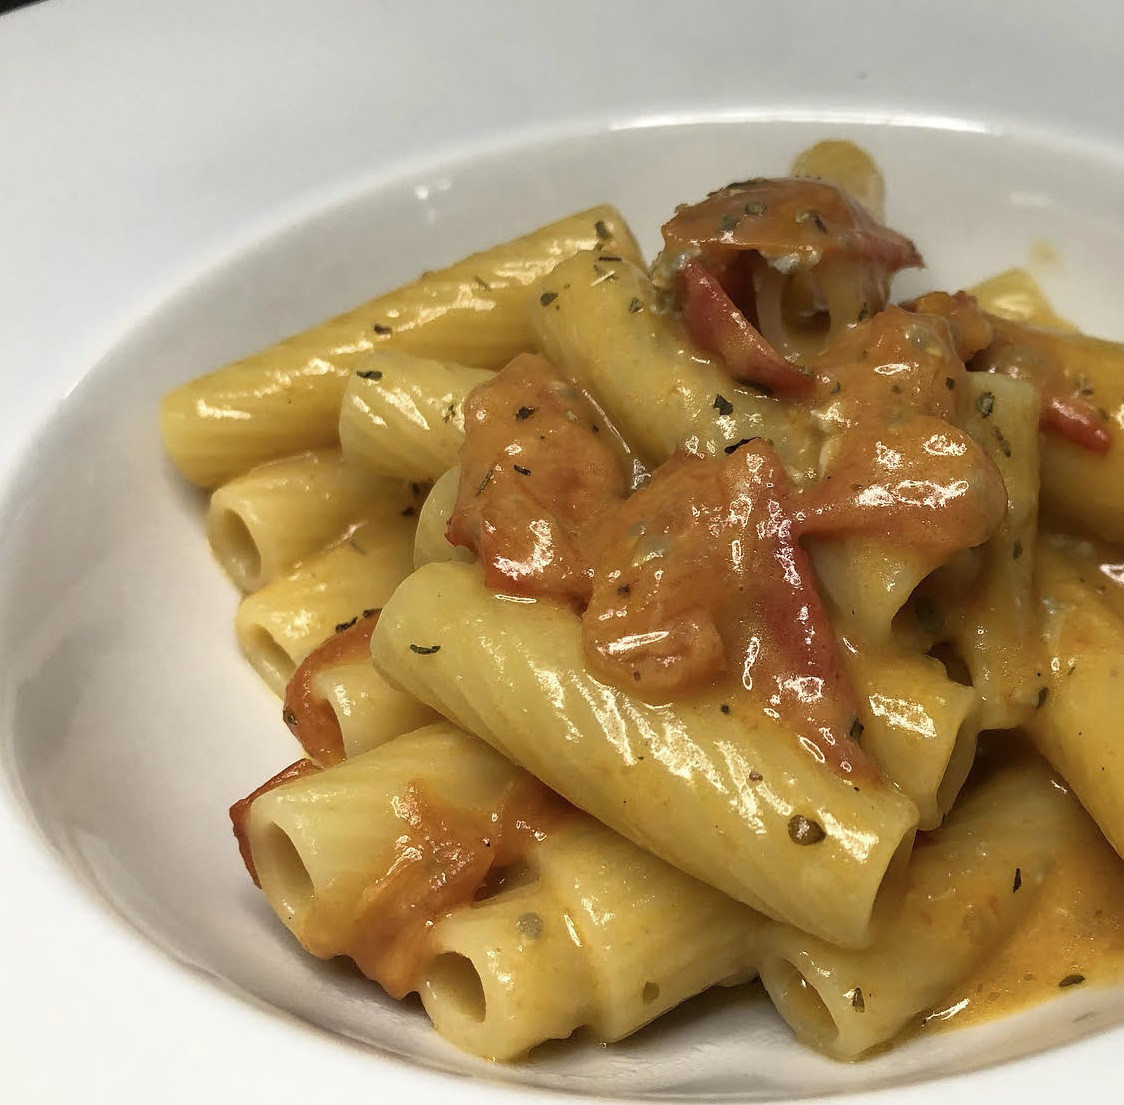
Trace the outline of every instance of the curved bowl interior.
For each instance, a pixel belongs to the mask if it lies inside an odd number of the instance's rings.
[[[239,657],[232,634],[235,593],[209,555],[201,525],[203,498],[184,487],[163,457],[155,418],[159,396],[169,388],[428,269],[597,201],[617,202],[651,250],[674,203],[749,174],[781,174],[796,151],[826,134],[823,124],[757,121],[683,124],[547,140],[531,148],[492,151],[361,192],[347,202],[288,227],[211,273],[145,320],[92,371],[40,433],[3,505],[0,552],[0,646],[5,756],[30,815],[79,880],[168,954],[266,1006],[418,1064],[567,1092],[749,1101],[901,1085],[1012,1059],[1115,1025],[1124,1018],[1124,991],[1089,989],[1031,1014],[973,1031],[929,1036],[859,1065],[840,1066],[800,1048],[755,989],[700,998],[622,1045],[606,1050],[581,1041],[545,1047],[528,1063],[504,1069],[474,1061],[441,1043],[416,1005],[393,1003],[353,971],[302,954],[247,880],[228,828],[227,806],[298,755],[270,695]],[[1124,161],[1111,150],[1070,147],[1062,137],[874,124],[825,129],[860,141],[878,157],[888,180],[890,222],[919,242],[930,268],[899,283],[899,293],[962,285],[1014,264],[1032,265],[1064,314],[1107,336],[1123,336],[1112,289],[1124,288]]]

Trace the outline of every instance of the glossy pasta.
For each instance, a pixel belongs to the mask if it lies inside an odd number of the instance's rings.
[[[1076,334],[1023,272],[1006,272],[967,292],[891,302],[894,273],[923,263],[912,242],[883,225],[884,181],[863,150],[829,140],[799,155],[792,178],[743,180],[674,211],[650,269],[618,213],[596,207],[464,260],[175,390],[161,409],[167,450],[186,478],[212,490],[206,529],[216,556],[242,593],[234,625],[245,656],[276,694],[304,756],[231,808],[242,860],[281,921],[313,956],[348,956],[393,999],[416,993],[437,1031],[459,1048],[503,1062],[577,1032],[615,1042],[705,988],[759,979],[799,1040],[841,1060],[861,1058],[924,1023],[971,1019],[975,998],[951,999],[998,962],[1013,1004],[1030,969],[1067,987],[1124,978],[1124,907],[1067,916],[1081,940],[1041,940],[1033,964],[1011,963],[1047,925],[1075,856],[1100,836],[1124,850],[1124,763],[1114,731],[1124,703],[1124,556],[1107,542],[1124,539],[1122,346]],[[1124,886],[1119,860],[1104,848],[1098,863]],[[1078,945],[1086,961],[1056,958]]]

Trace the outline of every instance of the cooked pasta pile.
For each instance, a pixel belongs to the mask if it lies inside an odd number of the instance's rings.
[[[913,243],[882,224],[882,179],[867,155],[847,143],[825,142],[799,156],[791,178],[736,182],[672,214],[650,269],[622,218],[608,206],[583,212],[458,263],[171,392],[161,410],[166,448],[185,478],[213,491],[206,525],[214,553],[244,594],[235,626],[245,656],[283,702],[283,719],[306,753],[230,810],[245,865],[280,919],[314,956],[348,956],[395,999],[416,991],[438,1031],[468,1052],[507,1061],[582,1027],[599,1040],[617,1041],[704,988],[759,979],[800,1040],[840,1059],[860,1058],[930,1016],[980,1006],[988,968],[1013,948],[1035,949],[1033,995],[1118,978],[1124,890],[1076,909],[1069,874],[1091,863],[1118,889],[1124,833],[1124,763],[1113,728],[1124,707],[1124,568],[1110,543],[1124,540],[1124,347],[1082,336],[1053,314],[1027,274],[1013,270],[968,291],[890,302],[894,273],[923,263]]]

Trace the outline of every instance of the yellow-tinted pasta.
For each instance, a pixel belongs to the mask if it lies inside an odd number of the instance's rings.
[[[748,905],[848,946],[864,943],[873,904],[896,858],[905,858],[917,819],[916,807],[894,788],[876,784],[859,789],[810,757],[793,734],[754,709],[725,712],[714,694],[658,707],[598,682],[584,670],[578,618],[555,604],[513,602],[486,590],[476,566],[435,562],[418,570],[401,585],[384,608],[371,642],[376,663],[388,678],[472,732],[625,837]],[[823,830],[814,846],[803,846],[793,821],[816,823]],[[737,839],[754,839],[753,848],[731,847]],[[692,829],[701,823],[711,827],[703,836]]]
[[[362,522],[387,522],[418,510],[420,495],[405,482],[374,476],[346,462],[337,451],[319,451],[267,463],[223,485],[212,494],[207,516],[207,532],[214,554],[241,591],[255,591],[299,561],[341,539],[349,529]]]
[[[239,644],[254,669],[280,697],[302,658],[331,635],[336,626],[347,622],[365,610],[380,608],[412,568],[414,526],[411,519],[396,518],[392,524],[361,524],[345,540],[244,598],[234,621]]]
[[[412,481],[431,482],[455,464],[464,435],[463,402],[470,389],[490,377],[488,372],[451,363],[421,358],[391,350],[373,352],[365,370],[350,377],[342,399],[339,430],[342,453],[357,466],[377,474]]]
[[[1085,575],[1064,543],[1047,538],[1038,542],[1039,591],[1043,605],[1044,652],[1035,671],[1036,705],[1028,714],[1026,727],[1043,756],[1062,774],[1117,852],[1124,855],[1124,750],[1116,734],[1124,706],[1124,621],[1097,593],[1097,583]]]
[[[1092,539],[1123,539],[1124,347],[1078,335],[1017,269],[976,287],[977,298],[941,293],[885,309],[893,271],[921,261],[911,243],[880,225],[884,183],[871,158],[846,142],[824,142],[797,158],[796,173],[850,187],[858,204],[817,182],[743,181],[675,213],[650,277],[630,231],[611,207],[594,208],[452,265],[171,393],[161,411],[167,450],[189,480],[214,488],[207,528],[219,559],[245,592],[234,624],[243,652],[284,702],[282,715],[309,755],[231,809],[244,860],[282,920],[313,955],[347,955],[396,999],[415,991],[440,1034],[473,1054],[506,1061],[576,1032],[615,1042],[706,987],[760,978],[799,1040],[848,1061],[880,1048],[1020,943],[1054,868],[1097,830],[1124,851],[1124,763],[1114,738],[1124,654],[1124,559]],[[1086,930],[1124,945],[1124,910],[1097,909]]]
[[[453,467],[438,478],[426,498],[419,515],[415,540],[414,561],[415,569],[433,561],[452,560],[471,562],[476,558],[470,550],[450,544],[446,537],[446,531],[456,498],[460,475],[460,467]]]
[[[786,405],[736,386],[718,362],[700,354],[675,318],[659,310],[656,291],[644,273],[626,261],[604,262],[591,254],[578,254],[562,264],[538,285],[540,295],[531,315],[539,344],[550,359],[595,398],[644,461],[657,465],[684,443],[711,455],[739,440],[762,435],[772,441],[791,468],[802,474],[814,468],[818,435]]]
[[[330,709],[338,726],[345,757],[352,758],[379,746],[398,736],[439,720],[438,715],[418,700],[390,686],[369,660],[328,666],[311,678],[311,690],[314,702],[322,703]]]
[[[497,368],[534,342],[526,314],[532,285],[565,257],[609,243],[616,254],[636,259],[640,255],[630,232],[613,207],[592,208],[433,273],[175,390],[165,397],[161,411],[161,426],[167,451],[185,477],[202,487],[214,487],[266,460],[336,444],[341,400],[350,375],[365,370],[371,351],[385,347],[420,356],[456,361],[472,366]]]
[[[939,660],[906,649],[881,651],[870,647],[844,654],[859,697],[863,746],[883,771],[918,807],[920,829],[934,829],[952,806],[972,764],[979,730],[979,695],[972,687],[953,682]]]
[[[908,869],[903,896],[876,919],[870,948],[856,952],[843,950],[785,926],[770,926],[761,937],[761,979],[775,1004],[801,1040],[838,1058],[853,1059],[890,1039],[957,985],[1008,936],[1032,905],[1035,892],[1048,875],[1066,836],[1079,831],[1083,812],[1073,799],[1051,783],[1049,773],[1034,759],[1001,770],[973,788],[944,825],[917,850]]]
[[[276,787],[252,801],[247,818],[248,841],[262,889],[277,914],[309,952],[324,957],[354,953],[362,937],[370,893],[394,877],[396,864],[401,865],[401,840],[412,832],[423,835],[416,801],[438,800],[443,806],[470,811],[497,807],[518,773],[511,765],[447,723],[406,734],[369,753]],[[416,795],[413,804],[405,798],[408,792]]]
[[[756,973],[757,937],[764,923],[760,916],[671,867],[589,818],[574,817],[531,850],[522,883],[474,906],[451,913],[434,929],[434,959],[426,970],[420,991],[424,1007],[440,1031],[462,1047],[491,1058],[512,1059],[544,1040],[566,1036],[585,1025],[597,1039],[611,1042],[623,1038],[688,998],[715,984],[749,980]]]

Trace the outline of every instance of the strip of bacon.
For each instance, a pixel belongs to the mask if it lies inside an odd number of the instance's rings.
[[[892,426],[865,425],[843,436],[840,449],[824,479],[800,496],[802,534],[864,533],[886,537],[907,546],[953,552],[982,544],[1001,522],[1007,510],[1007,492],[1000,473],[981,447],[966,433],[943,419],[915,414]]]
[[[794,397],[808,394],[814,386],[814,378],[778,354],[765,340],[726,292],[721,282],[698,261],[690,261],[682,268],[678,291],[684,322],[692,338],[700,348],[721,357],[730,376],[738,382],[748,383],[785,397]]]

